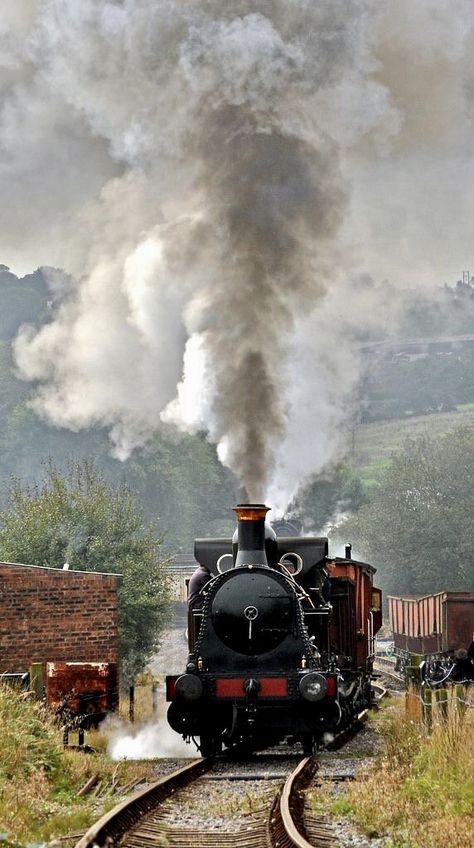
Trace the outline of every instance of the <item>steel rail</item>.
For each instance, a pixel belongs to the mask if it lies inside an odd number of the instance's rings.
[[[300,761],[287,778],[283,786],[276,796],[269,815],[261,821],[261,832],[258,823],[255,836],[248,831],[243,837],[249,841],[242,843],[240,836],[227,834],[234,848],[242,844],[263,845],[262,838],[269,847],[276,846],[280,848],[312,848],[316,846],[331,846],[336,844],[332,828],[320,818],[311,816],[307,823],[312,842],[308,841],[304,823],[304,790],[310,783],[318,766],[316,758],[306,757]],[[184,788],[213,767],[214,761],[211,757],[194,761],[153,783],[121,803],[99,819],[76,844],[74,848],[101,848],[105,846],[118,845],[124,835],[141,825],[142,819],[155,811],[168,797],[178,789]],[[367,710],[358,716],[353,725],[337,735],[327,749],[333,750],[343,746],[362,726],[367,717]],[[154,838],[160,834],[153,829]],[[185,837],[194,838],[192,832]],[[152,831],[146,835],[152,837]]]
[[[311,756],[303,759],[288,777],[284,785],[281,795],[279,804],[281,817],[287,838],[290,840],[289,844],[295,848],[311,848],[311,845],[302,833],[302,806],[300,793],[303,787],[307,786],[314,774],[316,767],[315,761]]]
[[[381,684],[372,682],[372,687],[376,695],[376,701],[378,702],[388,695],[388,689]]]
[[[303,759],[288,777],[281,792],[277,797],[272,809],[268,830],[268,845],[283,848],[314,848],[318,846],[328,848],[337,844],[332,826],[320,818],[315,818],[309,823],[311,832],[311,842],[307,837],[304,820],[304,801],[303,790],[309,785],[317,768],[317,762],[312,756]]]
[[[133,797],[122,802],[98,820],[76,844],[74,848],[101,848],[105,846],[118,844],[120,837],[138,822],[141,817],[163,801],[177,789],[188,784],[212,767],[212,759],[200,759],[193,762],[160,779],[137,793]]]

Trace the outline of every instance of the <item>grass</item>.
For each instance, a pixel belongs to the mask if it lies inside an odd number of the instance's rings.
[[[0,771],[0,845],[38,843],[72,833],[82,833],[105,811],[118,801],[112,796],[115,789],[139,778],[150,776],[150,763],[111,762],[104,752],[89,755],[71,750],[63,751],[61,741],[62,733],[42,707],[33,701],[29,694],[20,693],[0,684],[0,736],[1,740]],[[91,777],[97,775],[97,789],[84,797],[78,797],[78,792]],[[98,733],[94,740],[93,734],[88,734],[88,742],[102,747],[104,741]]]
[[[392,704],[381,712],[377,727],[382,741],[380,754],[348,788],[343,797],[318,801],[319,812],[322,806],[334,816],[350,816],[362,832],[371,837],[384,836],[386,848],[445,848],[449,846],[466,846],[474,844],[474,710],[470,707],[462,714],[452,697],[446,719],[435,717],[431,733],[422,723],[410,721],[406,718],[403,704]],[[474,707],[474,698],[471,692],[470,699]]]
[[[456,412],[435,414],[360,425],[355,432],[353,449],[352,454],[355,465],[363,469],[368,478],[376,475],[370,473],[371,469],[375,472],[389,462],[392,453],[398,449],[407,438],[415,438],[420,435],[427,435],[436,438],[449,432],[459,425],[471,423],[474,419],[474,404],[464,404],[458,406]]]

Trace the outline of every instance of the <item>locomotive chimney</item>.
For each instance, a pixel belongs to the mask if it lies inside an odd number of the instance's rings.
[[[346,544],[345,549],[345,558],[347,559],[351,559],[352,557],[352,545],[350,544]]]
[[[268,565],[265,542],[266,535],[265,518],[269,508],[262,504],[240,504],[234,508],[238,521],[237,528],[233,538],[234,567],[244,565]]]

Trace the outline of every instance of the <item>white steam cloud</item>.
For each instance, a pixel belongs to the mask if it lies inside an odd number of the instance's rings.
[[[163,716],[162,716],[155,721],[134,729],[122,721],[115,719],[111,720],[103,727],[108,739],[108,752],[111,758],[116,761],[125,759],[130,760],[139,760],[161,758],[191,758],[200,756],[196,746],[193,742],[187,743],[170,728]]]
[[[321,469],[334,454],[348,399],[360,372],[353,339],[374,325],[382,335],[394,317],[386,314],[382,287],[357,284],[362,271],[404,288],[452,279],[467,259],[474,202],[472,142],[474,75],[472,4],[461,0],[454,6],[447,0],[354,0],[231,0],[17,0],[6,4],[0,25],[0,178],[1,196],[0,259],[22,272],[38,265],[58,266],[71,276],[49,325],[22,330],[14,347],[21,376],[39,382],[35,409],[54,424],[77,429],[98,423],[109,426],[117,455],[124,457],[147,440],[162,419],[190,428],[205,427],[224,461],[234,469],[250,495],[283,506],[304,474]]]

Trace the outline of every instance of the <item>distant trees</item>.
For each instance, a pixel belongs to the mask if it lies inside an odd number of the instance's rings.
[[[124,479],[136,493],[144,515],[149,521],[158,522],[159,534],[164,536],[163,545],[168,551],[182,550],[191,553],[195,536],[225,535],[234,531],[230,508],[237,499],[237,482],[231,472],[219,463],[214,446],[209,443],[204,434],[188,435],[161,428],[143,449],[136,451],[125,463],[111,456],[111,445],[105,429],[98,428],[77,432],[50,427],[28,406],[35,389],[29,383],[16,379],[10,344],[0,339],[0,511],[5,505],[7,491],[3,483],[13,473],[20,479],[31,482],[39,476],[44,462],[53,456],[56,469],[62,474],[66,472],[71,459],[78,461],[92,457],[96,468],[111,485],[119,485]]]
[[[474,402],[474,349],[464,348],[454,352],[448,352],[444,355],[433,354],[415,361],[395,361],[383,360],[374,362],[364,381],[362,388],[363,402],[362,421],[368,422],[402,418],[409,414],[421,415],[438,411],[448,411],[461,404]]]
[[[122,577],[119,587],[119,642],[123,681],[130,679],[143,668],[158,645],[160,633],[169,618],[169,584],[165,568],[165,559],[160,553],[160,541],[146,525],[134,498],[126,487],[113,488],[89,462],[74,465],[68,475],[63,476],[51,465],[46,469],[42,484],[28,485],[12,480],[9,508],[0,513],[0,556],[3,560],[61,568],[66,561],[72,569],[120,573]]]
[[[328,472],[313,477],[299,490],[288,511],[288,517],[296,517],[302,521],[306,532],[321,532],[326,525],[342,513],[356,511],[366,502],[368,498],[359,475],[350,465],[340,463]]]
[[[461,426],[437,441],[424,437],[408,440],[400,451],[393,455],[391,464],[382,475],[378,485],[371,490],[369,502],[339,528],[334,538],[353,541],[356,555],[366,559],[379,569],[378,577],[387,592],[418,595],[446,589],[472,590],[474,573],[473,539],[474,535],[474,425]]]

